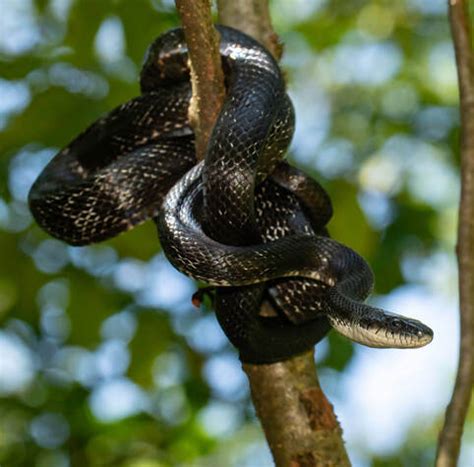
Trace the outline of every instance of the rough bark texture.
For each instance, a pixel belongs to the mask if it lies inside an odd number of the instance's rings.
[[[203,160],[208,141],[221,107],[225,94],[224,80],[219,53],[218,33],[213,25],[211,13],[211,0],[176,0],[176,5],[181,21],[189,51],[193,96],[189,111],[190,120],[196,135],[195,147],[198,160]]]
[[[254,365],[244,364],[243,367],[250,381],[252,397],[257,413],[265,432],[276,466],[304,467],[317,466],[348,466],[349,462],[342,440],[340,427],[329,402],[322,391],[317,380],[313,353],[312,351],[287,361],[269,365]]]
[[[243,365],[244,370],[248,376],[255,406],[277,466],[299,467],[322,466],[333,466],[344,467],[350,465],[342,440],[340,428],[330,404],[322,392],[317,379],[313,351],[287,361],[270,365]],[[208,139],[224,97],[223,81],[216,31],[212,26],[209,0],[175,0],[181,18],[190,55],[193,90],[193,105],[190,111],[196,136],[196,147],[199,159],[204,157]],[[244,31],[266,45],[276,58],[280,58],[282,49],[277,37],[271,26],[267,0],[218,0],[219,22]]]
[[[461,135],[461,197],[459,213],[458,241],[457,250],[459,274],[460,309],[460,350],[457,376],[452,397],[446,412],[445,421],[439,440],[436,463],[436,467],[455,467],[459,454],[464,423],[468,411],[474,379],[474,56],[467,0],[449,0],[451,29],[455,47],[460,93]]]
[[[290,467],[335,466],[342,467],[350,465],[342,438],[341,430],[331,406],[321,389],[318,382],[313,351],[283,362],[269,365],[256,365],[244,364],[243,368],[249,380],[253,402],[262,425],[276,465]],[[282,48],[277,36],[272,28],[267,0],[218,0],[219,23],[239,29],[252,36],[264,44],[278,60],[281,56]],[[262,314],[272,314],[267,311]]]
[[[267,47],[277,59],[281,58],[283,48],[277,36],[272,27],[270,14],[267,0],[238,0],[234,1],[228,0],[217,0],[218,10],[218,19],[219,23],[237,28],[245,32],[256,39]]]

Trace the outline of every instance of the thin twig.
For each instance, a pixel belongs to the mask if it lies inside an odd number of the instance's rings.
[[[469,405],[474,381],[474,57],[467,0],[450,0],[449,5],[451,29],[455,48],[460,94],[461,132],[461,199],[460,203],[457,251],[459,274],[460,310],[460,348],[457,377],[451,400],[446,412],[445,420],[439,439],[436,462],[436,467],[455,467],[459,456],[463,428]]]
[[[195,133],[196,143],[195,142],[197,159],[203,160],[210,135],[224,99],[225,93],[224,80],[219,52],[219,36],[212,23],[211,8],[211,0],[176,0],[176,6],[180,16],[189,52],[193,95],[189,111],[190,120]]]

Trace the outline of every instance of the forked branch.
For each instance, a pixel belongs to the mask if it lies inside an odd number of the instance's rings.
[[[277,466],[306,467],[322,465],[344,467],[350,465],[341,436],[341,430],[330,404],[319,386],[312,351],[284,362],[268,365],[256,365],[244,364],[243,368],[249,379],[253,401]],[[192,65],[193,98],[199,105],[199,111],[193,110],[192,114],[198,121],[194,126],[196,134],[199,158],[203,158],[209,136],[223,98],[222,78],[217,78],[217,84],[213,84],[210,78],[220,76],[215,67],[220,68],[220,59],[216,56],[217,44],[216,34],[211,25],[210,6],[208,0],[175,0],[182,20]],[[279,59],[282,51],[278,38],[272,29],[267,0],[218,0],[219,22],[243,31],[260,41]]]

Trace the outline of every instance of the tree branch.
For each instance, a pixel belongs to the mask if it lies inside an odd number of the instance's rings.
[[[342,440],[340,428],[330,404],[324,395],[317,380],[313,351],[287,361],[269,365],[256,365],[244,364],[243,368],[249,379],[253,400],[277,466],[302,467],[319,465],[344,467],[350,465]],[[199,160],[203,158],[207,147],[207,143],[224,97],[224,88],[216,32],[212,26],[209,0],[176,0],[176,6],[181,17],[191,63],[193,92],[193,102],[190,112],[196,136],[196,148]],[[263,43],[278,59],[281,55],[282,48],[272,28],[267,0],[218,0],[219,18],[221,23],[240,29]]]
[[[317,378],[313,352],[311,351],[286,361],[268,365],[256,365],[244,364],[243,367],[250,381],[253,402],[262,425],[276,465],[292,467],[332,466],[346,466],[350,465],[343,443],[341,430],[331,405],[320,388]]]
[[[217,0],[218,10],[218,21],[222,24],[234,27],[242,31],[256,39],[264,45],[274,56],[278,60],[281,58],[283,50],[282,45],[272,27],[270,14],[268,6],[268,0],[238,0],[234,1],[224,0]]]
[[[439,439],[436,462],[436,467],[455,467],[459,454],[464,423],[468,410],[474,378],[474,57],[467,0],[449,0],[449,6],[451,29],[455,48],[460,94],[461,134],[461,196],[459,212],[458,240],[457,249],[459,276],[460,308],[460,348],[457,377],[451,400],[446,412],[444,424]]]
[[[277,466],[300,467],[308,467],[321,465],[344,467],[350,465],[342,438],[342,433],[332,407],[321,390],[317,377],[314,355],[311,351],[286,361],[268,365],[256,365],[244,364],[243,368],[249,380],[253,402],[262,425],[275,462]],[[267,0],[218,0],[219,22],[240,30],[252,36],[264,44],[278,60],[281,56],[282,48],[277,36],[272,28]]]
[[[195,133],[195,143],[197,160],[203,160],[206,152],[208,141],[223,102],[225,94],[224,80],[219,51],[219,35],[213,25],[211,13],[211,0],[176,0],[176,6],[180,16],[189,53],[193,95],[189,111],[189,117]]]

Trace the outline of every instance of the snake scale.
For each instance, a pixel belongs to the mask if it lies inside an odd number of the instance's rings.
[[[311,348],[333,328],[351,340],[373,347],[413,348],[423,346],[432,340],[433,332],[421,322],[378,309],[364,303],[373,287],[373,275],[367,263],[354,251],[330,238],[326,226],[333,213],[329,196],[318,183],[282,160],[293,134],[294,113],[279,67],[268,51],[252,38],[232,28],[217,26],[221,36],[220,51],[225,75],[227,95],[211,136],[204,161],[197,163],[194,150],[194,135],[187,117],[191,91],[187,49],[181,29],[171,30],[159,37],[149,48],[140,76],[141,95],[120,106],[93,124],[56,155],[33,184],[29,196],[30,209],[39,225],[52,235],[73,245],[84,245],[108,239],[150,218],[155,219],[163,250],[173,265],[186,274],[216,288],[214,304],[217,318],[231,342],[238,348],[243,362],[268,363],[285,359]],[[263,301],[269,301],[276,311],[268,316],[259,312]]]

